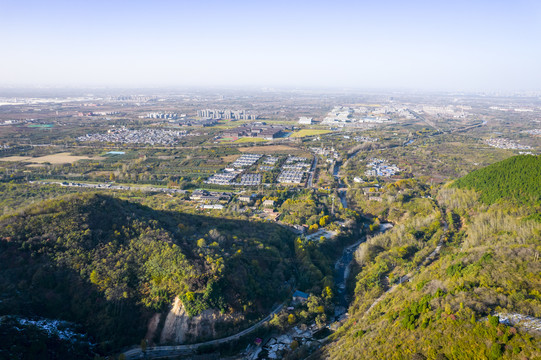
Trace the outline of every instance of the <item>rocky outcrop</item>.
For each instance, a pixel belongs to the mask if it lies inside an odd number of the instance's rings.
[[[145,340],[149,343],[153,343],[153,341],[159,326],[161,315],[160,313],[155,313],[152,317],[149,322],[147,328],[147,332],[145,336]]]
[[[181,344],[198,342],[221,337],[229,335],[235,332],[237,325],[245,319],[242,315],[230,315],[222,314],[216,310],[206,310],[196,316],[190,317],[187,313],[180,299],[176,297],[172,308],[167,315],[163,328],[160,335],[160,343],[165,344],[169,343],[176,344]]]

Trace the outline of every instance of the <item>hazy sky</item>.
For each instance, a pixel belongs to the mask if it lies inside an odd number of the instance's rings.
[[[247,1],[168,1],[38,0],[0,0],[0,86],[56,85],[76,86],[231,86],[397,88],[441,90],[541,90],[541,0],[480,1],[444,0],[302,1],[291,0]]]

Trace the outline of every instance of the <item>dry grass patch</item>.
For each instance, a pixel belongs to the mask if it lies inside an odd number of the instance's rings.
[[[28,162],[36,164],[50,163],[51,164],[60,164],[73,163],[79,160],[101,160],[102,158],[98,157],[78,156],[72,155],[67,152],[63,152],[65,153],[60,153],[38,157],[22,156],[12,156],[1,158],[0,157],[0,161],[17,162]]]
[[[309,151],[285,145],[271,145],[267,146],[257,146],[238,148],[239,151],[246,153],[272,154],[280,154],[284,155],[285,154],[298,156],[310,158],[312,155]]]
[[[294,138],[300,138],[310,136],[322,135],[325,134],[333,132],[329,130],[313,129],[302,129],[297,132],[294,133],[289,137]]]
[[[222,162],[228,163],[233,162],[238,159],[241,155],[239,154],[233,154],[235,155],[230,155],[221,157]]]
[[[270,145],[268,146],[258,146],[246,147],[238,148],[238,150],[242,152],[257,153],[293,153],[306,152],[300,149],[285,145]]]

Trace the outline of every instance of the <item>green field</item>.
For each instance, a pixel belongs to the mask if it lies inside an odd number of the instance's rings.
[[[290,137],[295,138],[300,138],[304,137],[311,136],[326,134],[332,132],[329,130],[307,129],[302,129],[297,132],[293,133]]]
[[[243,143],[260,142],[265,142],[269,140],[267,140],[262,138],[245,137],[241,138],[240,138],[233,142],[238,143]]]
[[[54,124],[32,124],[34,125],[29,125],[26,127],[33,128],[50,128],[54,127]]]

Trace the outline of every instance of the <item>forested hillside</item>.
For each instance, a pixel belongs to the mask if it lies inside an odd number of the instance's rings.
[[[505,160],[475,171],[462,178],[457,180],[454,185],[459,188],[463,188],[472,189],[480,192],[480,200],[488,204],[502,200],[512,200],[527,204],[541,204],[541,156],[525,155],[520,155]]]
[[[276,225],[206,217],[175,212],[159,211],[137,204],[98,194],[79,194],[42,202],[0,219],[0,315],[40,316],[68,320],[82,325],[97,342],[101,350],[108,350],[124,345],[138,343],[144,336],[147,320],[153,312],[166,310],[175,295],[180,295],[189,313],[195,314],[209,307],[226,312],[240,311],[254,318],[267,311],[274,303],[282,301],[291,289],[286,282],[292,278],[295,254],[293,237],[289,231]]]
[[[436,199],[442,212],[441,216],[412,209],[407,217],[400,219],[393,229],[362,244],[356,254],[359,271],[356,280],[355,297],[348,320],[316,357],[340,359],[541,359],[541,333],[526,322],[519,324],[499,321],[499,316],[503,317],[512,314],[530,317],[534,324],[541,325],[541,225],[536,219],[539,184],[539,157],[522,156],[513,158],[477,171],[458,181],[457,186],[477,189],[458,189],[449,185],[438,192]],[[442,241],[441,251],[433,260],[422,262],[427,252],[417,252],[421,248],[434,249],[438,240]]]

